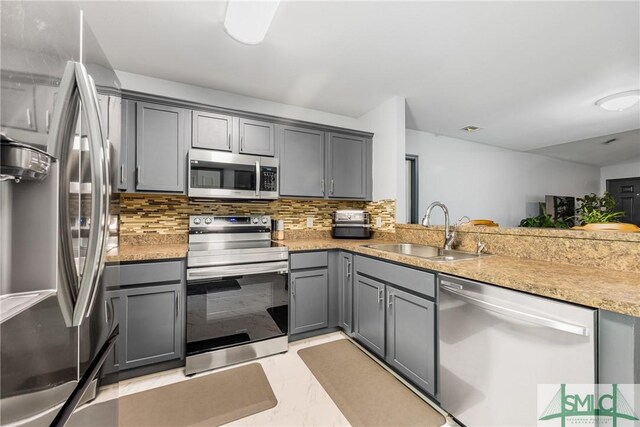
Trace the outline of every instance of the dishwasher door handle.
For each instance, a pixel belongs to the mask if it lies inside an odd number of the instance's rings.
[[[527,322],[540,326],[546,327],[586,337],[590,336],[590,329],[586,327],[548,318],[502,306],[467,295],[452,287],[441,284],[440,290],[445,291],[458,299],[486,310],[490,311]]]

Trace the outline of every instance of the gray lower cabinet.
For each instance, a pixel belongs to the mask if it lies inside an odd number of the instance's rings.
[[[186,149],[188,145],[191,128],[189,124],[189,113],[186,109],[137,101],[136,114],[135,143],[136,147],[136,191],[143,191],[185,193],[185,175]]]
[[[432,302],[391,286],[387,286],[386,295],[387,302],[386,325],[386,361],[393,367],[421,388],[433,395],[435,394],[435,304]]]
[[[354,336],[371,351],[384,359],[385,353],[385,324],[384,293],[385,287],[384,283],[377,281],[359,274],[356,274],[354,281]]]
[[[340,251],[338,254],[339,272],[338,270],[339,290],[338,298],[339,310],[339,325],[346,333],[351,335],[353,332],[353,256],[349,253]]]
[[[263,156],[275,156],[275,125],[272,123],[261,121],[241,118],[239,121],[240,133],[240,141],[239,152],[242,154],[249,154]]]
[[[160,261],[156,262],[123,264],[114,266],[107,265],[102,276],[102,284],[105,288],[103,306],[98,307],[106,323],[112,326],[116,321],[119,325],[119,334],[113,350],[107,357],[102,372],[103,376],[135,368],[143,367],[161,362],[179,360],[184,357],[184,330],[185,324],[184,261]]]
[[[292,272],[290,276],[290,334],[295,334],[328,327],[328,273],[327,268],[320,268],[309,270]]]
[[[373,258],[356,255],[352,257],[356,269],[353,281],[353,322],[354,338],[425,392],[435,395],[436,356],[435,301],[435,275],[429,272],[392,263]],[[341,321],[341,326],[346,329]]]
[[[195,148],[208,149],[224,151],[232,151],[232,137],[233,117],[231,116],[207,112],[197,111],[192,111],[192,141],[191,146]]]
[[[328,139],[328,163],[327,174],[328,194],[329,198],[346,198],[363,199],[367,198],[369,182],[368,171],[370,167],[370,160],[368,163],[368,142],[367,138],[330,133]]]
[[[182,283],[173,284],[126,288],[121,289],[119,299],[121,314],[120,334],[119,338],[120,350],[119,368],[122,370],[183,357],[183,332],[181,317]]]
[[[325,132],[288,126],[277,126],[277,132],[278,154],[280,162],[280,196],[315,197],[321,198],[325,196],[325,168],[324,164],[325,152]]]

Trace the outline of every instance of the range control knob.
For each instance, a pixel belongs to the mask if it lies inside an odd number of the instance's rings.
[[[262,217],[261,220],[262,224],[265,224],[265,226],[268,222],[268,218],[266,217]]]
[[[257,217],[252,217],[252,223],[254,224],[258,224],[259,220],[259,218]]]
[[[197,218],[194,218],[193,222],[195,225],[199,225],[201,223],[201,219],[199,217],[195,217]]]
[[[205,224],[211,224],[212,221],[211,218],[205,218]]]

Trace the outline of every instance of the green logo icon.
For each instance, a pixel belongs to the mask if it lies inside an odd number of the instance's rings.
[[[585,418],[589,418],[595,421],[607,417],[611,419],[613,427],[617,427],[619,419],[635,421],[639,420],[635,415],[632,407],[620,391],[617,384],[613,384],[610,393],[567,393],[567,384],[561,384],[559,389],[538,419],[542,421],[554,419],[560,419],[562,427],[565,427],[567,418],[578,417]]]

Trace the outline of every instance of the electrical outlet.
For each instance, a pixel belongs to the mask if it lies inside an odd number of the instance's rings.
[[[312,216],[308,216],[307,219],[307,228],[312,228],[314,223],[314,217]]]
[[[375,220],[376,228],[381,228],[382,224],[382,218],[380,217],[376,217],[376,222]]]

